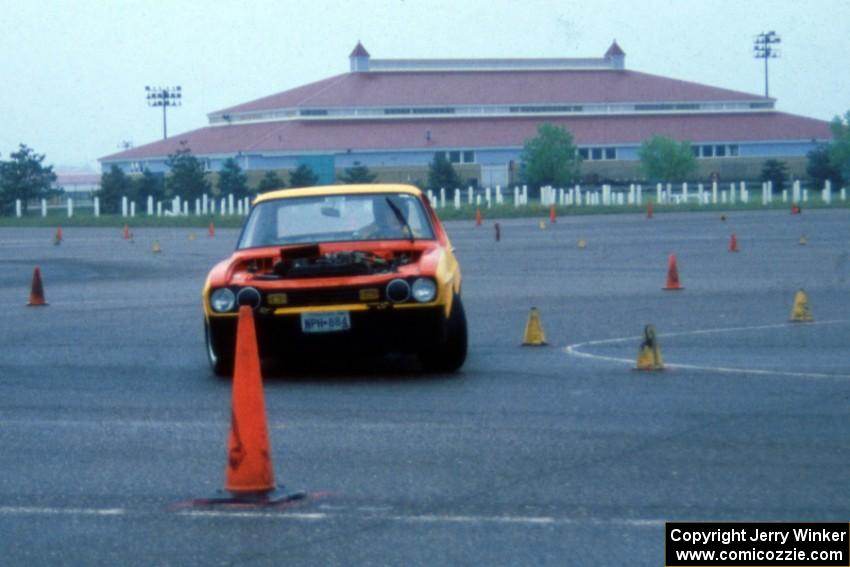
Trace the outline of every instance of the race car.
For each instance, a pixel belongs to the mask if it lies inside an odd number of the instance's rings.
[[[392,352],[415,353],[427,371],[454,372],[463,365],[467,352],[467,322],[461,298],[461,271],[447,234],[423,193],[414,186],[394,184],[324,186],[279,190],[261,194],[255,200],[240,235],[234,254],[211,269],[202,291],[206,352],[213,373],[222,376],[232,375],[238,310],[243,304],[253,307],[260,357],[279,358],[284,365],[288,357],[297,357],[299,361],[332,357],[339,352],[387,353]]]

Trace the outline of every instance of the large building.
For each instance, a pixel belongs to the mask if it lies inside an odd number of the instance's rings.
[[[756,177],[766,159],[783,159],[795,174],[802,175],[808,150],[831,139],[828,122],[777,111],[771,98],[626,69],[625,54],[615,41],[601,58],[534,59],[374,59],[359,42],[349,57],[349,72],[208,114],[208,126],[101,158],[104,169],[116,164],[129,173],[143,171],[166,172],[168,154],[187,147],[215,173],[226,158],[235,158],[254,180],[268,169],[285,173],[304,163],[318,173],[322,182],[330,183],[355,163],[365,165],[383,181],[423,182],[435,153],[442,151],[471,185],[505,185],[518,181],[521,147],[544,121],[563,126],[572,133],[582,159],[581,175],[608,180],[629,180],[639,177],[638,149],[643,141],[657,134],[691,142],[699,164],[698,176],[743,179]]]

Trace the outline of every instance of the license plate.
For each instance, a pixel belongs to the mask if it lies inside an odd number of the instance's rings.
[[[322,333],[343,331],[351,329],[349,312],[345,311],[338,312],[316,313],[301,313],[301,328],[303,333]]]

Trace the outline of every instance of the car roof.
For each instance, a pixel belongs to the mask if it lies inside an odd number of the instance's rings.
[[[353,194],[396,193],[405,193],[420,197],[423,193],[415,186],[403,184],[351,184],[349,185],[335,185],[317,186],[301,188],[281,189],[260,194],[255,198],[254,204],[271,200],[300,197]]]

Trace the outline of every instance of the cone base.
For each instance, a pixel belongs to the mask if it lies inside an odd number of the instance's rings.
[[[246,508],[244,507],[259,508],[266,508],[282,506],[288,503],[303,500],[307,498],[308,494],[302,491],[296,492],[287,492],[283,486],[279,486],[269,492],[229,493],[229,496],[218,496],[210,498],[193,500],[189,503],[191,507],[215,507],[217,506]]]
[[[666,367],[652,368],[651,367],[647,368],[633,367],[632,369],[633,371],[644,372],[663,372],[668,370]]]
[[[548,346],[548,343],[544,341],[545,342],[524,342],[519,346],[532,346],[537,347]]]
[[[42,302],[38,303],[27,303],[27,306],[34,307],[45,307],[49,305],[49,304],[45,302]]]
[[[660,289],[667,291],[681,291],[685,289],[686,288],[680,287],[665,287]]]

